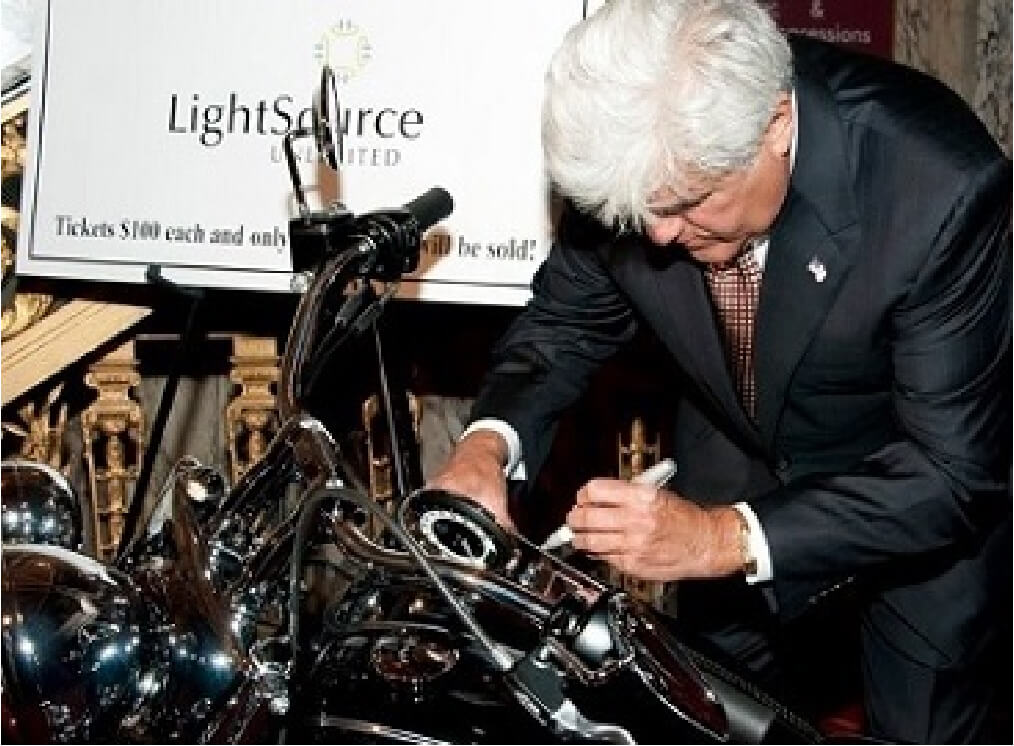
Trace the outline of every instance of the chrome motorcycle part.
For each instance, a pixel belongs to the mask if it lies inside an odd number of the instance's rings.
[[[6,460],[0,463],[0,494],[2,498],[2,512],[0,516],[4,544],[42,544],[53,545],[76,551],[82,549],[82,515],[80,499],[65,477],[47,464],[23,460]]]
[[[199,525],[205,524],[223,500],[228,490],[228,484],[223,474],[217,469],[203,465],[193,456],[185,456],[177,461],[163,483],[158,499],[143,513],[137,523],[138,527],[133,536],[124,538],[124,550],[116,564],[121,570],[129,571],[142,565],[158,564],[165,560],[168,522],[172,520],[177,495],[189,504],[195,522]]]
[[[203,523],[213,515],[227,494],[229,485],[225,475],[218,469],[201,464],[195,460],[194,467],[185,471],[183,488],[190,500],[197,520]]]
[[[457,664],[460,653],[451,643],[446,633],[434,628],[402,628],[395,633],[382,635],[372,645],[370,651],[370,663],[375,673],[395,688],[404,690],[415,699],[422,699],[427,693],[427,686],[450,671]]]
[[[446,510],[435,509],[423,513],[419,518],[419,530],[427,541],[428,546],[437,550],[440,556],[464,562],[469,565],[481,568],[488,568],[492,566],[496,556],[497,548],[491,536],[475,523],[460,513]]]
[[[2,636],[4,659],[4,733],[23,743],[112,741],[122,720],[147,696],[144,675],[152,668],[142,638],[151,623],[142,600],[128,578],[94,560],[55,546],[5,546],[3,552]]]
[[[331,169],[336,170],[344,159],[344,134],[340,120],[340,112],[335,75],[329,65],[323,65],[320,83],[314,93],[312,111],[312,131],[318,152],[323,160]]]
[[[267,702],[272,713],[283,715],[288,712],[291,704],[289,692],[289,678],[291,673],[292,663],[290,652],[290,639],[286,636],[277,636],[259,640],[251,647],[250,658],[253,665],[253,674],[257,687],[258,695]]]
[[[398,509],[398,521],[434,556],[459,562],[474,568],[496,571],[504,569],[511,556],[512,540],[486,509],[463,496],[441,490],[423,489],[413,493],[403,500]]]

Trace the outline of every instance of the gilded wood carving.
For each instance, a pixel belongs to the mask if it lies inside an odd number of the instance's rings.
[[[25,134],[27,111],[22,111],[5,119],[2,124],[2,145],[0,155],[4,185],[2,211],[0,222],[2,229],[2,252],[0,258],[4,286],[13,281],[17,236],[20,219],[18,202],[20,195],[19,185],[24,170],[26,141]],[[48,313],[54,305],[53,296],[40,293],[27,293],[17,292],[3,309],[0,318],[0,339],[5,341],[32,325]]]
[[[129,508],[144,449],[145,418],[142,407],[134,398],[140,378],[132,340],[90,365],[84,382],[97,391],[97,399],[82,412],[81,420],[84,448],[92,505],[93,533],[96,557],[109,561],[121,540],[124,518]]]
[[[273,338],[265,338],[233,334],[233,354],[230,359],[232,366],[229,379],[239,387],[238,393],[225,409],[230,475],[234,484],[262,456],[279,426],[275,388],[280,374],[277,341]]]

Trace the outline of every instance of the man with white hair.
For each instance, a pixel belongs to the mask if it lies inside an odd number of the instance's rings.
[[[680,619],[735,655],[765,680],[792,646],[783,632],[847,589],[857,611],[868,731],[878,737],[915,742],[953,742],[983,738],[992,687],[987,656],[1010,609],[1010,249],[1011,165],[970,110],[945,86],[908,68],[805,39],[785,39],[763,7],[745,0],[613,0],[569,32],[548,70],[543,129],[547,173],[566,204],[555,246],[533,281],[534,297],[501,341],[466,433],[432,484],[468,494],[511,527],[505,476],[523,465],[531,479],[546,458],[557,417],[580,397],[591,374],[642,327],[650,328],[678,364],[680,397],[673,443],[679,473],[664,489],[596,478],[581,488],[568,518],[576,547],[642,579],[680,580]]]

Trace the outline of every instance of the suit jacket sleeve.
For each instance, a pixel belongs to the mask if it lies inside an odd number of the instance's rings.
[[[931,561],[934,554],[951,556],[983,542],[986,532],[1009,512],[1011,432],[1010,338],[1011,334],[1011,178],[1009,161],[999,158],[968,181],[941,224],[922,267],[891,317],[894,385],[891,395],[898,437],[841,474],[805,476],[753,501],[773,555],[776,594],[781,611],[792,616],[837,580],[865,572],[872,577],[890,572],[892,565]]]
[[[509,422],[519,434],[529,481],[537,474],[548,452],[560,413],[581,396],[592,373],[634,334],[637,324],[633,311],[603,266],[602,253],[610,250],[610,233],[588,218],[568,208],[564,214],[554,246],[533,280],[533,298],[494,349],[492,365],[470,414],[472,418],[495,417]]]

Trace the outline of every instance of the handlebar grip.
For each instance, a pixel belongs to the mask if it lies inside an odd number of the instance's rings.
[[[424,193],[404,205],[403,209],[409,213],[415,219],[419,226],[419,231],[422,232],[449,215],[453,209],[453,201],[451,195],[444,189],[440,187],[432,187]]]

